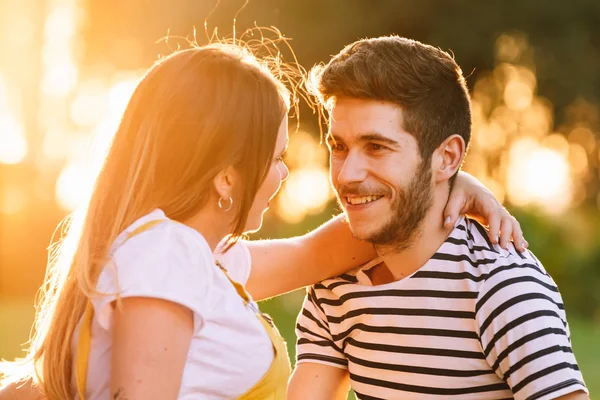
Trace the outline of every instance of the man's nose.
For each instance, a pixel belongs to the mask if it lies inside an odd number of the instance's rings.
[[[342,163],[337,177],[338,183],[343,185],[356,182],[361,182],[366,180],[368,174],[367,171],[366,164],[364,159],[359,153],[349,152],[346,158]]]

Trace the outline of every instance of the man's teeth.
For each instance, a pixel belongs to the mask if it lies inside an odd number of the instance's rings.
[[[354,198],[347,197],[347,202],[352,205],[363,204],[377,200],[383,196],[366,196],[364,197],[352,197]]]

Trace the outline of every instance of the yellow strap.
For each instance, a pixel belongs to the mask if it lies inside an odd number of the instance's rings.
[[[91,339],[91,327],[94,314],[94,310],[91,302],[88,300],[85,311],[82,317],[76,355],[76,363],[75,367],[77,390],[80,400],[84,400],[90,351]],[[145,231],[165,221],[167,221],[163,219],[146,222],[134,230],[128,235],[124,243],[132,237]]]
[[[275,326],[270,324],[266,318],[260,318],[259,319],[270,338],[273,345],[274,357],[270,367],[260,380],[249,390],[236,400],[287,400],[287,385],[291,372],[291,367],[286,344]]]
[[[287,397],[287,383],[291,374],[291,368],[286,345],[284,340],[268,315],[257,311],[257,317],[263,326],[272,343],[274,352],[274,358],[268,370],[258,382],[249,390],[236,400],[285,400]],[[231,278],[226,269],[217,261],[217,264],[225,274],[236,290],[239,296],[243,299],[245,304],[249,303],[250,297],[242,285]]]
[[[77,389],[80,399],[83,400],[86,385],[88,362],[90,350],[91,334],[91,325],[94,313],[93,305],[88,301],[85,311],[82,318],[82,323],[80,329],[80,334],[77,348],[76,371],[76,377]]]
[[[228,279],[234,287],[239,296],[244,300],[244,305],[247,305],[250,301],[250,297],[242,285],[236,281],[232,279],[225,268],[217,261],[215,261],[217,266],[222,270]]]

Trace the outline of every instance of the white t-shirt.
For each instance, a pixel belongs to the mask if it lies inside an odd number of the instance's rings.
[[[208,244],[199,232],[184,225],[168,220],[128,239],[129,234],[144,223],[158,219],[167,219],[162,210],[156,210],[135,222],[116,239],[112,252],[115,267],[107,266],[100,275],[96,289],[103,293],[115,293],[117,289],[115,278],[115,268],[120,297],[148,297],[164,299],[183,305],[194,312],[194,330],[182,378],[179,399],[224,399],[235,398],[246,392],[266,373],[274,357],[272,344],[266,332],[255,314],[256,305],[253,301],[246,306],[227,277],[216,264]],[[110,399],[110,374],[113,310],[114,294],[91,298],[95,313],[91,328],[92,334],[85,395],[87,400]],[[251,268],[249,251],[242,243],[238,243],[224,255],[216,255],[233,279],[243,284],[247,281]],[[75,352],[79,335],[78,326],[72,345]]]

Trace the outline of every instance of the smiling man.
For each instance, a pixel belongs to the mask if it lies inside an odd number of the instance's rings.
[[[471,124],[470,100],[462,72],[450,55],[436,48],[408,39],[393,36],[362,40],[349,45],[326,65],[313,71],[315,93],[330,113],[330,130],[327,140],[330,149],[331,181],[355,237],[374,243],[380,258],[355,271],[310,287],[298,323],[298,363],[290,384],[290,399],[345,399],[349,383],[360,399],[556,399],[588,399],[587,392],[570,345],[570,337],[562,299],[554,282],[531,252],[519,253],[511,243],[503,248],[490,242],[482,225],[463,216],[453,227],[439,226],[452,183],[464,158],[470,138]]]

